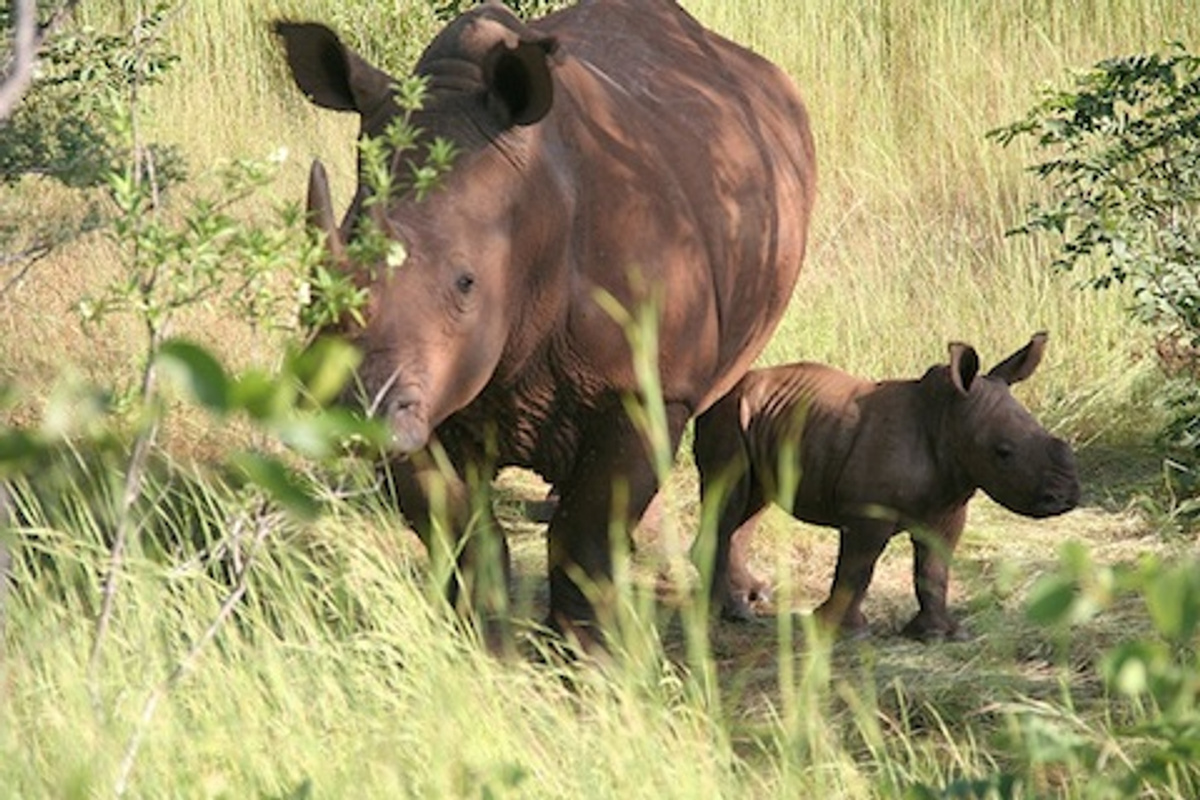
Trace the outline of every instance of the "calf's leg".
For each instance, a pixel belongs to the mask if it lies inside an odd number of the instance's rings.
[[[752,573],[748,565],[748,549],[758,525],[764,505],[760,505],[751,518],[732,534],[729,548],[728,563],[728,576],[729,588],[735,607],[746,610],[753,615],[753,604],[770,600],[771,591],[769,582]]]
[[[726,398],[696,420],[694,454],[700,476],[701,499],[705,522],[692,548],[692,560],[708,580],[708,589],[712,608],[724,619],[732,621],[753,621],[756,617],[751,604],[754,593],[762,591],[764,583],[751,574],[745,563],[745,552],[765,503],[753,480],[749,458],[741,432],[737,403]],[[707,536],[714,516],[716,529],[715,549],[705,552],[712,545]]]
[[[829,597],[813,613],[822,626],[852,636],[864,635],[867,631],[867,619],[860,609],[873,575],[875,566],[887,543],[895,531],[895,523],[887,520],[861,519],[841,528],[838,559]]]
[[[929,529],[913,532],[911,536],[914,548],[914,585],[919,607],[918,613],[903,629],[904,635],[921,640],[951,639],[964,640],[969,636],[950,615],[947,609],[947,597],[950,561],[961,535],[965,523],[966,504],[954,509]]]
[[[719,523],[716,548],[712,558],[709,592],[712,607],[724,620],[738,622],[756,621],[757,617],[752,606],[758,579],[750,573],[744,562],[745,555],[743,550],[748,539],[753,533],[764,508],[763,504],[749,505],[744,502],[736,505],[727,505]],[[703,557],[693,552],[703,573],[705,566]]]

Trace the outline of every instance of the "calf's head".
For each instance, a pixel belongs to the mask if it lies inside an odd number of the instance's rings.
[[[410,123],[422,133],[417,148],[391,156],[391,171],[397,185],[404,182],[434,136],[451,142],[458,155],[437,189],[420,198],[413,190],[372,198],[372,188],[362,182],[341,225],[336,223],[324,170],[317,161],[310,174],[308,219],[324,233],[332,265],[350,276],[369,297],[359,319],[338,328],[364,352],[358,388],[366,408],[391,422],[395,450],[404,454],[424,447],[434,427],[478,397],[508,355],[514,329],[539,289],[538,256],[551,232],[562,228],[538,150],[537,123],[552,110],[554,39],[537,34],[497,4],[485,4],[455,20],[433,41],[416,67],[428,87],[420,108],[410,113]],[[376,137],[404,113],[397,104],[393,79],[345,46],[331,30],[313,23],[280,23],[275,27],[286,47],[288,63],[298,85],[316,106],[359,114],[362,137]],[[368,231],[396,244],[368,258],[382,263],[361,263],[363,249],[349,246]]]
[[[1028,344],[1001,362],[985,375],[979,375],[980,359],[972,346],[960,343],[950,344],[950,367],[932,368],[922,381],[938,384],[936,391],[949,397],[939,429],[942,448],[970,484],[981,489],[1007,509],[1023,515],[1040,518],[1064,513],[1077,505],[1081,493],[1073,453],[1066,442],[1049,434],[1011,394],[1010,386],[1029,377],[1041,361],[1048,336],[1038,332]]]

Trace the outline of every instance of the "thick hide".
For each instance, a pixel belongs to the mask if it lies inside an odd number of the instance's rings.
[[[931,367],[920,380],[866,381],[821,364],[801,363],[753,371],[697,421],[695,451],[706,503],[717,503],[720,509],[711,589],[714,602],[728,619],[753,617],[751,601],[764,587],[745,567],[745,548],[760,513],[775,502],[803,521],[840,529],[839,555],[830,596],[815,612],[822,623],[851,632],[866,631],[861,607],[876,562],[890,538],[901,531],[910,531],[915,553],[914,580],[920,610],[904,631],[917,638],[955,637],[963,634],[946,609],[949,562],[963,529],[968,502],[978,488],[1017,514],[1040,518],[1067,512],[1079,502],[1080,487],[1070,446],[1045,431],[1011,394],[1009,386],[1030,376],[1042,358],[1047,335],[1038,333],[1028,344],[981,377],[977,352],[967,344],[951,343],[949,364]]]
[[[615,302],[633,314],[648,303],[655,311],[658,350],[648,355],[659,368],[670,446],[675,447],[688,420],[731,389],[758,355],[785,309],[802,261],[815,189],[814,149],[805,108],[790,80],[776,66],[705,29],[669,0],[593,0],[525,24],[498,3],[483,4],[450,23],[428,47],[414,69],[428,81],[424,106],[411,117],[426,139],[437,135],[454,142],[459,155],[440,187],[421,200],[409,194],[371,204],[362,185],[341,224],[334,225],[324,170],[313,168],[309,218],[326,232],[332,261],[370,292],[364,320],[338,326],[366,355],[359,375],[364,405],[390,420],[394,434],[393,482],[403,511],[427,542],[458,554],[461,578],[450,594],[474,610],[496,611],[504,594],[484,585],[508,569],[504,540],[486,497],[491,480],[502,465],[529,466],[553,484],[560,501],[549,525],[550,623],[590,639],[593,623],[607,611],[611,572],[610,529],[629,529],[658,488],[643,434],[629,421],[624,402],[639,393],[627,334],[605,303]],[[360,114],[363,136],[377,135],[398,112],[389,77],[349,49],[329,30],[313,23],[279,23],[290,67],[299,87],[318,106]],[[348,245],[368,221],[404,246],[408,260],[398,269],[350,261]],[[433,518],[449,520],[447,541],[435,540]],[[402,156],[393,163],[398,180],[411,168]]]

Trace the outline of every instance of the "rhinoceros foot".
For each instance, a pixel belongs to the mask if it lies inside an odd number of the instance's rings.
[[[734,575],[731,580],[733,584],[729,598],[722,604],[721,615],[722,620],[734,622],[756,622],[760,620],[763,613],[769,613],[772,596],[771,586],[765,581],[752,576],[747,573],[743,575]]]
[[[930,643],[947,641],[956,642],[970,641],[973,637],[969,631],[947,615],[938,615],[919,613],[902,630],[902,635],[920,641]]]
[[[760,619],[753,606],[744,595],[736,595],[722,605],[720,615],[722,620],[737,623],[758,623]]]

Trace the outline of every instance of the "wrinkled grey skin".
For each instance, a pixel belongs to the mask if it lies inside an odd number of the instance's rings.
[[[428,93],[412,124],[454,142],[460,154],[440,187],[420,201],[409,195],[368,207],[363,186],[340,224],[336,223],[324,170],[314,165],[309,195],[309,218],[327,233],[332,263],[356,278],[369,294],[364,323],[341,326],[365,355],[358,375],[367,408],[390,422],[395,442],[392,476],[401,509],[428,545],[447,547],[460,562],[450,597],[467,611],[502,612],[503,590],[483,585],[507,572],[508,549],[488,499],[492,477],[506,464],[531,468],[552,484],[560,500],[549,523],[550,625],[586,639],[611,599],[611,530],[630,530],[657,490],[657,479],[640,432],[630,422],[623,401],[639,391],[625,332],[597,298],[606,294],[630,312],[653,300],[658,307],[658,361],[670,446],[676,446],[688,421],[729,390],[759,355],[785,308],[802,262],[815,189],[814,151],[806,111],[790,79],[762,58],[706,30],[670,0],[587,0],[537,21],[523,23],[498,3],[483,4],[452,21],[429,45],[414,70],[428,79]],[[359,114],[363,136],[377,134],[398,112],[388,76],[351,51],[328,29],[312,23],[278,24],[295,81],[317,106]],[[408,261],[395,271],[348,263],[344,254],[365,216],[406,248]],[[443,535],[433,522],[441,504],[449,523]]]
[[[951,343],[949,365],[932,366],[920,380],[869,382],[820,364],[801,363],[753,371],[697,421],[695,451],[706,502],[721,502],[711,589],[714,604],[730,619],[753,618],[752,601],[767,588],[745,568],[745,549],[760,513],[774,501],[803,521],[840,529],[839,555],[829,598],[814,612],[821,623],[849,634],[865,633],[867,622],[860,608],[878,559],[890,538],[901,531],[911,532],[914,549],[914,583],[920,610],[903,631],[914,639],[957,638],[965,635],[946,608],[950,559],[962,533],[969,499],[979,488],[1012,512],[1041,519],[1075,508],[1081,491],[1069,444],[1047,433],[1012,395],[1009,386],[1032,375],[1042,357],[1047,337],[1041,333],[982,377],[977,354],[970,345]]]

